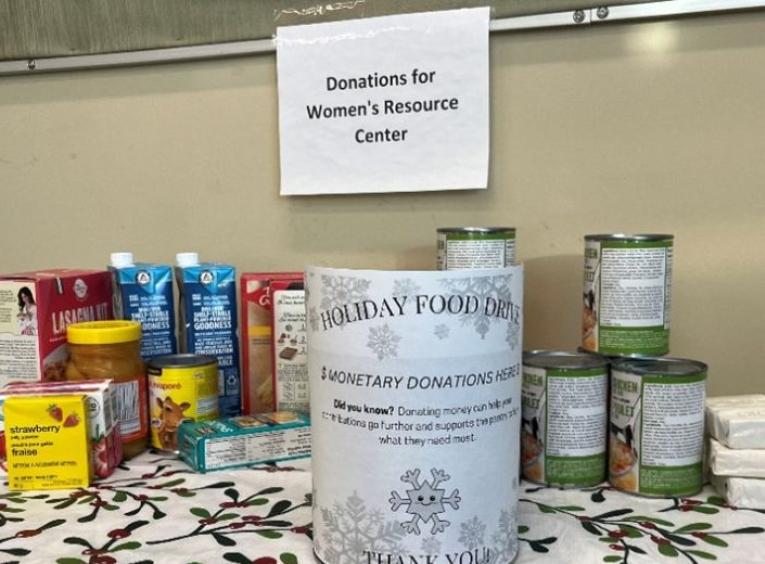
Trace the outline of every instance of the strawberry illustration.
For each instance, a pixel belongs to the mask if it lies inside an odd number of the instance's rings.
[[[63,413],[60,407],[55,404],[51,404],[47,409],[47,411],[52,418],[59,422],[61,422],[63,418]]]
[[[72,427],[77,426],[80,420],[77,414],[73,413],[69,415],[68,415],[66,419],[63,424],[64,427]]]

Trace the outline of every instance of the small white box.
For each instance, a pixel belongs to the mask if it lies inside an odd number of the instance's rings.
[[[765,478],[765,449],[730,449],[714,439],[709,440],[709,470],[716,476],[734,476],[750,478]]]
[[[727,503],[735,507],[753,509],[765,509],[765,479],[751,478],[729,477],[712,475],[711,480],[712,484],[721,496],[725,497]]]
[[[708,434],[726,446],[735,449],[765,449],[765,395],[757,394],[758,395],[726,396],[706,399],[706,421]]]

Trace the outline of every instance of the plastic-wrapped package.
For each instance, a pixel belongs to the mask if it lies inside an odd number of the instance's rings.
[[[709,440],[709,469],[714,476],[734,476],[752,478],[765,478],[765,449],[730,449],[714,439]]]
[[[712,475],[711,480],[712,484],[722,496],[726,499],[727,503],[737,508],[760,509],[765,509],[765,479],[717,476]]]
[[[707,432],[715,439],[727,447],[734,449],[765,449],[765,395],[761,394],[754,395],[728,396],[707,399],[706,406],[706,416]]]

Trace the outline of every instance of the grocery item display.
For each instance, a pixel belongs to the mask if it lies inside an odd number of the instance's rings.
[[[236,468],[264,462],[280,461],[306,457],[311,454],[311,432],[310,421],[306,415],[293,412],[280,411],[250,416],[241,416],[210,421],[186,422],[181,425],[179,433],[180,457],[194,469],[200,472]]]
[[[213,356],[218,360],[219,409],[222,416],[234,416],[240,414],[242,405],[236,298],[236,271],[233,266],[215,263],[200,263],[197,253],[177,253],[176,258],[176,276],[179,294],[179,342],[181,352]]]
[[[607,355],[630,356],[662,355],[669,353],[669,342],[674,236],[661,234],[602,234],[585,236],[584,284],[583,295],[582,344],[585,350]]]
[[[107,271],[74,269],[51,269],[39,271],[11,274],[0,276],[0,385],[15,381],[63,380],[68,357],[66,328],[69,324],[84,321],[107,320],[112,318],[112,297],[110,276]]]
[[[669,358],[649,359],[622,359],[612,363],[609,438],[609,480],[614,487],[625,491],[649,496],[672,497],[693,495],[701,489],[703,482],[704,403],[706,392],[707,365],[697,361]]]
[[[115,320],[77,323],[69,326],[66,333],[71,354],[66,366],[65,375],[67,381],[80,381],[109,379],[113,380],[117,401],[117,419],[119,423],[124,456],[130,458],[145,450],[148,433],[148,413],[145,365],[140,355],[141,326],[137,322]]]
[[[141,356],[146,360],[159,355],[173,354],[177,352],[175,325],[175,313],[173,297],[173,271],[170,266],[147,263],[134,263],[133,254],[128,252],[111,253],[109,269],[113,275],[114,293],[114,314],[116,319],[123,319],[139,322],[142,330],[141,349]]]
[[[447,227],[437,229],[437,270],[451,270],[497,268],[514,265],[516,261],[516,230],[512,227]]]
[[[547,351],[530,351],[524,354],[523,367],[521,446],[523,477],[529,480],[557,487],[586,487],[602,482],[606,477],[608,382],[609,371],[607,359],[588,354]]]
[[[155,357],[147,365],[151,430],[151,444],[154,448],[178,453],[178,429],[184,421],[206,421],[219,417],[218,376],[218,363],[214,357],[190,354],[174,354]]]

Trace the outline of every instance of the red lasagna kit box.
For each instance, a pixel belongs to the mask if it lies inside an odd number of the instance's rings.
[[[243,414],[253,414],[274,411],[275,405],[273,380],[274,374],[272,318],[272,283],[279,280],[302,281],[304,275],[300,272],[267,272],[263,273],[243,273],[240,278],[241,306],[241,347],[243,359]]]
[[[0,276],[0,386],[17,381],[62,380],[69,356],[66,341],[66,326],[76,322],[112,319],[112,287],[110,273],[101,270],[55,269],[44,271],[20,273]]]

